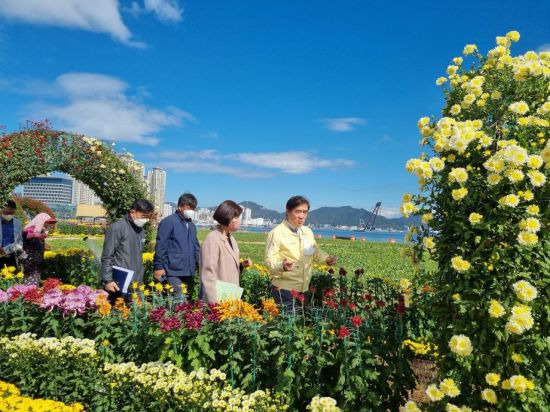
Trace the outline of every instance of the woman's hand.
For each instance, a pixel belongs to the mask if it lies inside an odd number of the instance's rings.
[[[328,256],[326,260],[326,264],[330,266],[334,266],[337,262],[337,259],[333,256]]]
[[[245,268],[252,266],[252,264],[253,264],[251,259],[246,259],[242,261],[242,265],[244,269]]]

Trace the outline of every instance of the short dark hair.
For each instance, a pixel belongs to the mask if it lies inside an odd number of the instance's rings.
[[[15,201],[11,199],[5,203],[4,208],[8,208],[17,209],[17,205]]]
[[[301,205],[306,204],[307,204],[308,208],[309,211],[310,207],[310,203],[308,199],[303,196],[293,196],[287,201],[286,206],[286,211],[290,211]]]
[[[196,198],[193,194],[189,193],[184,193],[179,197],[178,202],[178,207],[183,206],[189,206],[193,209],[195,209],[198,203]]]
[[[137,212],[146,213],[150,213],[154,211],[154,206],[149,200],[145,199],[138,199],[132,204],[131,209]]]
[[[226,200],[219,205],[214,213],[213,218],[220,224],[224,226],[228,226],[233,219],[241,215],[243,211],[242,207],[238,205],[238,204],[231,200]]]

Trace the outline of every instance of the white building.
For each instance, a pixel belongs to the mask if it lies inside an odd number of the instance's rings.
[[[49,206],[56,205],[73,205],[73,179],[65,177],[53,176],[38,176],[23,185],[23,196],[30,197],[34,199],[39,200],[45,203]]]
[[[163,211],[162,216],[165,217],[169,216],[175,212],[174,208],[171,204],[167,203],[164,203],[163,207]]]
[[[145,183],[145,168],[143,163],[136,161],[131,153],[123,153],[121,154],[117,154],[120,160],[124,162],[127,167],[129,172],[137,179],[141,182]]]
[[[149,196],[152,201],[156,211],[159,213],[163,213],[164,209],[165,192],[166,182],[166,172],[160,168],[156,167],[147,172],[147,180],[148,184]]]
[[[243,207],[243,213],[242,220],[243,224],[251,224],[252,216],[252,210],[249,208],[242,206],[240,207]]]
[[[73,184],[72,205],[78,205],[80,204],[85,205],[98,205],[102,204],[102,201],[90,187],[84,183],[78,180],[74,179]]]

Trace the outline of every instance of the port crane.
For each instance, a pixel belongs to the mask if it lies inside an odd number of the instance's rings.
[[[360,222],[361,231],[371,231],[375,229],[375,223],[376,219],[378,216],[380,208],[382,203],[381,202],[377,202],[374,207],[366,222],[361,218],[359,224]]]

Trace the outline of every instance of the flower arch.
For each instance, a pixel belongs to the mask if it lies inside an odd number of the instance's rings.
[[[0,204],[5,204],[16,186],[24,183],[36,176],[50,172],[59,171],[67,173],[86,184],[100,197],[107,212],[108,218],[112,221],[125,215],[135,199],[148,197],[144,185],[115,153],[110,146],[99,140],[76,134],[52,130],[47,122],[36,122],[31,129],[2,135],[0,139]]]

